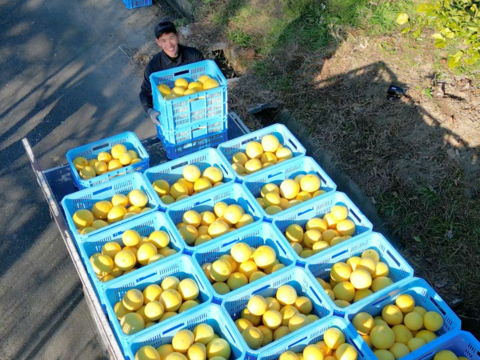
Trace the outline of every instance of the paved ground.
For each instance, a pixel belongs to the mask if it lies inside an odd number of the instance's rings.
[[[159,6],[127,11],[120,0],[69,0],[0,0],[0,203],[0,316],[2,324],[0,328],[0,359],[102,359],[102,353],[92,331],[92,324],[79,281],[57,229],[50,218],[47,205],[36,182],[21,143],[23,136],[28,138],[43,169],[65,163],[65,154],[68,149],[127,130],[135,131],[139,138],[154,135],[154,130],[145,116],[138,100],[141,72],[130,64],[128,57],[120,48],[127,52],[153,41],[153,25],[165,14]]]

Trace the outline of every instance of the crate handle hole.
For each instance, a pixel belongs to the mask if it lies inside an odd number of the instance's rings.
[[[400,266],[400,263],[388,249],[387,252],[387,253],[390,257],[397,265],[398,266]]]
[[[309,209],[298,213],[297,216],[300,216],[309,212],[313,210],[313,208],[311,208]]]
[[[189,164],[188,163],[187,161],[180,163],[171,167],[172,171],[174,169],[180,168],[178,167],[182,167]]]
[[[222,245],[222,248],[226,247],[236,242],[238,240],[233,240],[233,241],[226,243]]]
[[[195,206],[195,207],[206,203],[210,201],[208,198],[207,200],[205,200],[201,202],[196,202],[194,206]]]
[[[102,189],[96,191],[91,194],[94,195],[100,194],[107,191],[112,190],[112,188],[113,187],[110,186],[106,187]]]
[[[269,288],[270,286],[271,285],[266,285],[252,292],[252,294],[255,294]]]
[[[92,148],[92,151],[95,151],[109,146],[111,144],[107,143],[105,144],[99,145],[95,147]]]
[[[182,323],[180,324],[178,324],[162,332],[162,335],[168,334],[170,331],[171,333],[171,331],[184,326],[186,324]]]
[[[353,209],[350,209],[349,212],[357,219],[359,223],[361,223],[361,219],[359,217]]]
[[[144,280],[156,275],[157,273],[158,272],[153,272],[155,273],[152,273],[143,277],[140,278],[135,281],[138,283]]]
[[[267,177],[268,179],[278,176],[276,175],[281,175],[282,173],[283,172],[279,172],[275,174],[271,174],[267,176],[269,177]]]
[[[379,300],[373,303],[372,302],[372,307],[377,305],[378,304],[379,304],[388,299],[389,299],[389,297],[385,297],[385,298]]]
[[[444,317],[446,314],[446,313],[440,305],[430,296],[429,297],[429,298],[431,301],[442,314]]]
[[[174,73],[174,77],[181,75],[188,74],[190,73],[190,70],[184,70],[176,73]]]
[[[280,243],[279,241],[277,244],[280,249],[282,250],[283,254],[286,254],[286,251]]]
[[[348,250],[344,250],[332,256],[332,260],[333,259],[344,254],[348,252]]]
[[[297,344],[307,339],[307,337],[305,337],[292,343],[287,347],[289,349],[296,345]]]

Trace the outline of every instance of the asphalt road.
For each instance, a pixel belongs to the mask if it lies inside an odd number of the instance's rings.
[[[141,71],[132,65],[127,55],[133,49],[152,46],[154,24],[166,14],[160,7],[156,6],[127,11],[121,0],[47,0],[0,0],[0,251],[0,359],[103,359],[103,354],[92,330],[93,324],[89,314],[78,278],[56,226],[50,219],[49,210],[34,176],[21,143],[22,137],[28,137],[43,170],[65,163],[65,153],[70,149],[127,130],[135,131],[139,137],[153,136],[155,132],[140,106],[138,94],[142,76]]]

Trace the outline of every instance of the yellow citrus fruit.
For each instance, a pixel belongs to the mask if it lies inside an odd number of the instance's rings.
[[[389,273],[389,268],[387,264],[383,262],[379,262],[376,264],[375,273],[371,275],[374,279],[380,277],[387,277]]]
[[[141,237],[139,233],[137,231],[133,230],[126,230],[122,235],[122,240],[125,246],[134,246],[138,245],[141,239]]]
[[[245,211],[241,206],[234,204],[232,204],[227,207],[223,212],[222,218],[226,220],[230,224],[236,224],[241,218],[245,213]]]
[[[419,330],[415,336],[416,338],[420,338],[424,340],[427,344],[428,343],[436,339],[437,337],[437,336],[434,332],[427,330]]]
[[[388,350],[384,349],[380,350],[373,351],[378,360],[395,360],[395,358],[393,354]]]
[[[175,198],[169,195],[163,195],[165,196],[161,196],[161,198],[160,198],[164,204],[171,204],[175,202]]]
[[[224,202],[219,202],[215,204],[214,208],[214,212],[217,217],[220,218],[222,217],[224,212],[228,207],[228,205]]]
[[[353,271],[355,271],[356,270],[358,265],[361,260],[361,258],[356,256],[352,256],[354,257],[350,257],[346,262],[352,270]]]
[[[367,335],[370,333],[374,326],[374,321],[373,317],[369,314],[365,312],[361,312],[357,314],[356,314],[352,321],[352,323],[355,328],[359,333],[363,335]]]
[[[78,171],[79,171],[84,167],[89,165],[89,163],[87,159],[83,157],[77,157],[72,161],[74,165],[77,170]]]
[[[206,90],[207,90],[219,87],[219,84],[217,80],[211,78],[206,80],[203,83],[203,89]]]
[[[160,196],[168,195],[170,190],[170,186],[168,182],[164,180],[157,180],[152,183],[153,187],[157,194]]]
[[[278,195],[280,195],[280,190],[278,186],[276,184],[272,183],[267,183],[269,184],[264,185],[261,190],[260,193],[263,199],[267,194],[272,192]]]
[[[337,300],[343,300],[351,303],[355,295],[355,289],[351,283],[347,281],[345,281],[337,284],[333,289],[333,291]]]
[[[371,330],[370,334],[370,338],[373,346],[378,349],[388,349],[394,344],[395,340],[395,336],[393,331],[388,326],[382,325],[377,325]]]
[[[221,338],[217,338],[212,340],[207,344],[207,356],[210,360],[213,357],[218,356],[222,357],[225,359],[229,359],[231,354],[231,350],[230,346],[227,341]]]
[[[292,152],[289,148],[283,147],[279,149],[278,149],[275,154],[277,158],[279,161],[283,160],[287,160],[293,158],[293,154]]]
[[[199,213],[194,210],[189,210],[185,212],[182,217],[182,220],[185,225],[191,225],[195,227],[198,227],[200,224],[202,220],[202,219]]]
[[[231,290],[235,290],[239,288],[248,284],[248,279],[244,274],[237,272],[235,272],[230,275],[227,281],[227,284]]]
[[[225,222],[221,221],[215,221],[215,222],[211,224],[208,228],[208,234],[214,239],[225,234],[229,231],[229,227]]]
[[[350,279],[351,273],[352,272],[350,268],[347,264],[342,262],[338,262],[333,265],[331,269],[330,274],[331,278],[338,283],[343,281],[347,281]]]
[[[234,163],[232,166],[235,171],[240,175],[246,174],[246,170],[244,166],[245,165],[243,165],[239,163]]]
[[[322,240],[322,236],[320,232],[317,230],[307,230],[304,234],[303,238],[303,242],[306,247],[311,248],[313,248],[312,247],[314,243]]]
[[[150,243],[146,243],[142,245],[141,245],[139,249],[138,248],[137,256],[138,262],[142,265],[147,265],[150,258],[155,255],[157,254],[157,249],[154,244]]]
[[[228,260],[223,259],[219,259],[213,262],[210,270],[210,274],[212,278],[216,281],[222,281],[220,282],[226,281],[231,274],[232,271],[231,266]]]
[[[200,193],[204,191],[208,190],[212,188],[212,185],[208,179],[204,178],[200,178],[194,182],[194,189],[195,193]]]
[[[106,162],[102,161],[97,161],[94,166],[93,165],[96,175],[101,175],[108,171],[108,166]]]
[[[185,89],[188,88],[188,81],[186,79],[182,78],[177,78],[179,79],[176,79],[174,83],[176,87],[184,87]]]
[[[131,311],[125,308],[122,301],[118,301],[114,306],[114,312],[118,320],[121,320],[126,314],[131,313]]]
[[[402,324],[403,320],[403,314],[399,308],[395,305],[390,304],[385,306],[382,310],[382,317],[385,322],[391,326]]]
[[[129,165],[132,161],[131,155],[127,152],[126,152],[122,154],[119,159],[118,159],[123,166],[125,166]]]
[[[325,331],[324,335],[323,336],[323,340],[327,346],[331,349],[335,350],[339,348],[339,346],[345,343],[345,336],[341,330],[337,328],[333,327]]]
[[[372,283],[371,289],[373,292],[377,292],[393,284],[393,282],[390,278],[386,277],[377,277],[379,278],[375,278]]]
[[[151,284],[146,287],[143,291],[144,301],[145,305],[152,301],[158,301],[160,295],[163,291],[159,285],[155,284]]]
[[[271,247],[267,245],[263,245],[259,247],[258,247],[253,254],[254,261],[256,265],[260,268],[265,268],[272,265],[275,261],[276,259],[276,255],[275,250]]]
[[[120,161],[116,159],[112,159],[107,165],[107,167],[108,171],[112,171],[120,169],[123,167]]]
[[[196,89],[194,90],[199,91],[203,90],[203,85],[198,82],[193,81],[188,84],[188,89]]]
[[[146,318],[150,321],[156,321],[160,319],[163,316],[164,312],[164,308],[163,306],[160,302],[156,301],[152,301],[145,305],[145,307],[144,311]]]
[[[239,266],[238,271],[243,274],[248,278],[250,278],[251,275],[258,270],[258,268],[254,261],[250,260],[246,260],[248,261],[242,262]]]
[[[248,244],[241,242],[234,244],[230,251],[232,257],[233,257],[236,262],[241,263],[245,262],[249,260],[252,254],[251,248]]]
[[[182,303],[182,298],[180,294],[175,290],[171,289],[166,289],[168,290],[165,290],[160,294],[159,301],[164,307],[166,311],[171,312],[177,311],[180,307]]]
[[[292,179],[287,179],[282,182],[280,186],[280,192],[283,197],[290,200],[295,198],[298,194],[300,190],[300,188],[299,184]]]
[[[122,331],[127,335],[132,335],[144,329],[145,327],[145,322],[142,316],[136,313],[128,313],[121,319],[120,324],[122,328]]]
[[[232,162],[235,164],[241,164],[242,166],[246,166],[245,165],[248,160],[248,156],[241,152],[237,152],[239,153],[234,154],[232,158]]]
[[[352,344],[345,343],[339,346],[335,353],[337,360],[356,360],[358,357],[358,353],[354,346],[350,345]]]
[[[409,354],[410,352],[409,348],[405,344],[396,342],[389,349],[390,352],[394,355],[395,359],[399,359]]]
[[[204,170],[203,177],[210,181],[213,184],[220,182],[223,180],[223,173],[220,168],[214,166],[210,166],[212,167],[209,167]]]
[[[256,316],[261,316],[267,311],[268,307],[268,305],[266,301],[263,297],[259,295],[255,295],[248,301],[247,308],[250,313]]]
[[[120,270],[125,271],[132,269],[135,265],[137,260],[135,254],[134,254],[130,251],[126,250],[122,250],[116,254],[114,260],[115,264]]]
[[[181,330],[174,335],[172,341],[172,346],[175,351],[178,352],[183,353],[181,354],[187,353],[189,347],[194,344],[194,337],[193,333],[189,330],[183,329],[185,330]]]
[[[273,153],[276,152],[279,146],[280,145],[279,140],[275,135],[271,134],[263,137],[261,141],[261,144],[264,150],[264,151]]]
[[[355,296],[353,302],[357,302],[367,297],[374,293],[369,289],[365,289],[363,290],[357,290],[355,294]]]
[[[441,350],[434,356],[433,360],[458,360],[458,357],[452,351],[448,350]]]
[[[169,245],[170,241],[170,239],[169,234],[162,230],[156,230],[151,233],[148,238],[148,242],[151,243],[156,246],[157,250],[158,249],[164,248]]]
[[[263,340],[261,344],[261,347],[265,346],[269,344],[273,341],[273,331],[267,327],[263,325],[261,325],[257,327],[262,333],[263,335]]]
[[[276,157],[273,153],[269,152],[265,152],[261,155],[260,160],[264,166],[266,163],[270,163],[274,164],[277,162],[277,158]]]
[[[209,241],[213,238],[208,235],[199,235],[195,241],[194,244],[194,246],[197,246]]]
[[[282,306],[283,305],[293,305],[297,299],[297,294],[295,288],[289,285],[284,285],[279,287],[276,293],[276,298]]]
[[[111,152],[113,159],[117,159],[118,160],[122,154],[127,152],[127,148],[122,144],[117,144],[112,147]]]
[[[395,301],[395,305],[405,314],[413,311],[413,310],[415,306],[415,301],[411,295],[405,294],[401,294]]]
[[[148,198],[144,191],[140,189],[135,189],[131,191],[130,191],[128,195],[127,196],[130,204],[135,206],[142,207],[146,206],[148,202]]]
[[[411,312],[406,314],[404,318],[404,323],[407,328],[414,331],[420,330],[423,326],[423,316],[418,313],[413,311]]]
[[[278,340],[290,334],[291,333],[287,325],[282,325],[274,331],[273,336],[274,341]]]
[[[348,208],[342,205],[337,205],[333,206],[330,213],[337,222],[347,219],[348,215]]]
[[[442,316],[438,313],[434,311],[428,311],[423,317],[424,323],[424,327],[428,330],[433,332],[437,331],[441,329],[443,325],[443,320]]]
[[[372,259],[373,260],[377,263],[380,261],[380,257],[377,251],[373,249],[368,249],[361,254],[361,258],[367,258],[367,257]]]
[[[116,254],[121,251],[121,247],[118,243],[114,242],[107,242],[102,246],[101,253],[104,255],[108,256],[112,259],[114,259]]]
[[[90,258],[90,262],[94,271],[97,275],[107,275],[113,269],[114,265],[113,260],[108,256],[97,253],[97,254],[92,255]]]
[[[366,270],[364,269],[358,269],[354,271],[353,271],[350,276],[350,281],[355,288],[355,289],[360,290],[368,289],[371,286],[372,282],[372,277],[370,273]]]
[[[112,157],[110,153],[106,152],[101,152],[97,155],[97,159],[99,162],[103,162],[107,163],[112,160]]]
[[[301,178],[300,183],[301,190],[310,193],[312,193],[320,189],[321,184],[321,180],[320,179],[317,175],[312,174],[308,174]]]
[[[177,182],[172,185],[170,189],[170,195],[175,199],[182,195],[188,195],[188,190],[186,186],[184,184]]]
[[[161,95],[165,97],[165,95],[169,95],[171,92],[170,88],[165,84],[159,84],[157,87],[157,88],[161,94]]]
[[[322,234],[322,236],[323,240],[329,243],[331,243],[331,242],[335,237],[339,236],[339,234],[336,230],[330,229],[326,229]]]
[[[197,283],[192,279],[188,278],[181,281],[178,286],[178,291],[182,297],[184,301],[191,300],[193,300],[197,298],[199,294],[199,289]]]
[[[370,276],[374,274],[376,269],[376,265],[374,260],[370,258],[362,258],[358,263],[356,269],[363,269],[369,272]]]
[[[184,87],[176,86],[171,89],[171,94],[168,95],[175,95],[176,97],[180,97],[184,95],[185,91],[185,89]],[[167,98],[168,94],[167,96],[164,98]]]
[[[138,310],[144,303],[144,299],[143,294],[140,290],[136,289],[129,289],[125,294],[122,300],[124,306],[127,310],[134,311]]]
[[[353,235],[355,232],[356,227],[354,222],[348,219],[340,221],[336,224],[336,229],[342,236],[347,235]]]
[[[247,309],[249,308],[244,308],[240,314],[240,317],[249,321],[254,326],[258,326],[260,323],[263,317],[254,315]]]
[[[274,330],[281,326],[283,320],[282,316],[279,311],[273,310],[268,310],[263,314],[262,319],[262,321],[265,326],[272,330]]]
[[[129,203],[128,202],[128,197],[122,194],[117,194],[112,197],[111,202],[114,207],[116,206],[120,206],[127,207]]]
[[[73,216],[72,219],[77,229],[82,229],[88,227],[90,227],[94,220],[94,216],[90,211],[85,209],[81,209],[81,210],[76,211]]]
[[[279,206],[270,206],[265,208],[265,212],[270,215],[274,215],[284,210]]]
[[[425,345],[426,344],[425,340],[424,340],[420,338],[411,338],[407,343],[407,347],[409,348],[410,352],[412,352]]]
[[[253,141],[249,143],[248,143],[246,147],[246,155],[251,159],[260,159],[262,154],[263,154],[264,150],[261,144],[257,142]]]
[[[185,225],[179,229],[179,232],[182,237],[188,245],[192,245],[194,243],[198,236],[198,232],[196,228],[194,226],[190,225]]]
[[[392,331],[394,332],[395,338],[395,342],[397,343],[401,343],[406,345],[411,338],[413,338],[413,335],[411,331],[406,326],[402,324],[399,324],[392,327]]]
[[[303,240],[304,231],[302,227],[300,225],[296,224],[292,224],[287,227],[285,234],[286,238],[290,241],[294,242],[299,243]]]
[[[193,331],[194,339],[195,343],[201,343],[205,345],[206,345],[211,341],[214,339],[214,331],[212,327],[210,325],[206,324],[200,324],[195,327]]]
[[[94,168],[88,165],[86,166],[84,166],[79,172],[81,178],[85,180],[91,179],[92,178],[96,176],[96,173]]]
[[[231,291],[227,284],[223,282],[216,282],[212,285],[214,289],[218,294],[223,295]]]
[[[246,174],[250,174],[262,169],[263,167],[261,161],[258,159],[251,159],[249,160],[248,160],[244,167],[245,167],[245,170]]]
[[[306,230],[316,230],[323,234],[328,228],[328,224],[322,219],[318,218],[313,218],[309,220],[306,225]]]
[[[162,290],[169,290],[167,289],[177,290],[180,283],[180,281],[177,277],[173,276],[169,276],[162,280],[161,286]]]
[[[249,320],[242,318],[240,318],[235,321],[235,324],[240,333],[241,333],[246,329],[254,326],[253,325]]]
[[[235,224],[235,228],[237,228],[238,229],[253,223],[255,220],[252,215],[246,213],[244,214],[243,214],[239,221]]]
[[[242,336],[245,341],[250,348],[255,350],[256,349],[260,348],[261,345],[263,340],[263,332],[258,329],[254,327],[249,327],[242,332]]]

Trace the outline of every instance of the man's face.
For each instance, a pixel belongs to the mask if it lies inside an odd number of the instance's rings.
[[[178,36],[174,33],[165,33],[158,38],[157,37],[156,42],[163,50],[168,56],[173,58],[177,56],[178,54]]]

